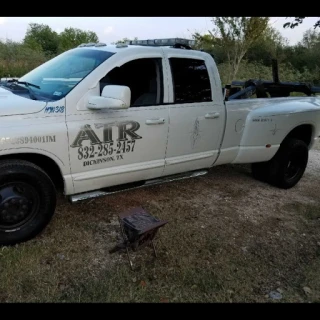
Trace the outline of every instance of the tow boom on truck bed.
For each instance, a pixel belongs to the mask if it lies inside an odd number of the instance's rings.
[[[257,98],[265,98],[272,97],[270,98],[281,97],[289,97],[291,93],[295,92],[299,93],[303,93],[308,96],[314,95],[320,92],[320,87],[313,86],[309,83],[301,82],[282,82],[279,80],[278,69],[278,64],[277,60],[273,59],[272,62],[272,66],[273,80],[266,80],[250,79],[246,81],[232,81],[231,85],[227,85],[225,89],[229,89],[229,93],[228,100],[239,99],[245,99],[249,98],[256,93]]]

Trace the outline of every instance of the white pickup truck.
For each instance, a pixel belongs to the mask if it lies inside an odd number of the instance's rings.
[[[210,54],[195,50],[174,39],[135,42],[121,45],[85,44],[66,52],[43,64],[19,79],[4,81],[0,87],[0,245],[10,245],[32,239],[46,227],[55,211],[57,187],[62,186],[65,195],[73,202],[133,188],[205,174],[211,167],[224,164],[252,163],[253,176],[281,188],[292,188],[302,177],[308,161],[308,152],[319,135],[320,121],[320,99],[312,96],[301,97],[240,99],[226,100],[215,61]]]

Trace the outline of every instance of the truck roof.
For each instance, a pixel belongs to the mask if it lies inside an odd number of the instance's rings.
[[[142,52],[158,52],[161,50],[175,52],[177,52],[188,55],[205,57],[209,55],[209,54],[199,50],[192,49],[190,45],[194,44],[193,40],[182,39],[178,38],[172,39],[162,39],[146,40],[142,40],[128,41],[127,43],[123,43],[115,45],[108,45],[104,43],[88,43],[79,45],[75,50],[79,48],[84,49],[91,49],[112,52],[114,53],[126,51]]]

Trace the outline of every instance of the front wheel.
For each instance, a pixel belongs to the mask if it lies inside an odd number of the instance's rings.
[[[48,175],[39,167],[29,162],[20,160],[5,160],[0,162],[0,245],[11,245],[29,240],[41,232],[50,221],[55,210],[56,200],[56,193],[54,185]]]

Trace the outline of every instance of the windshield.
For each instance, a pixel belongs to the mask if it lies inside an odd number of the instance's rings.
[[[80,82],[89,74],[102,63],[115,53],[100,50],[84,49],[79,49],[68,51],[43,64],[20,78],[19,81],[32,84],[32,91],[38,100],[59,100],[65,96]]]

